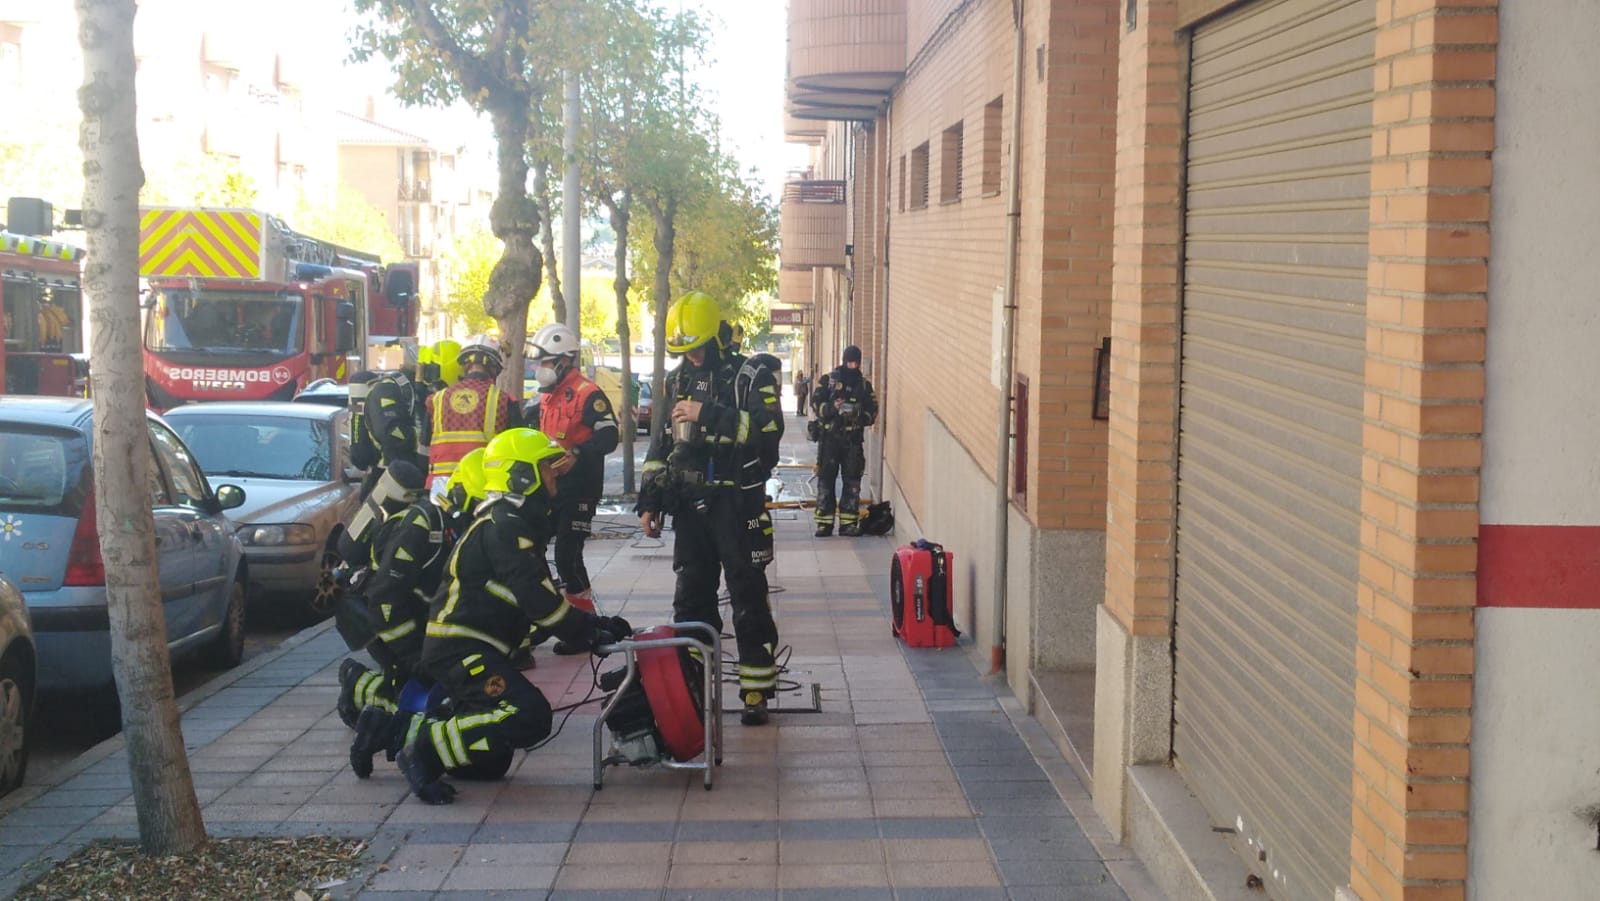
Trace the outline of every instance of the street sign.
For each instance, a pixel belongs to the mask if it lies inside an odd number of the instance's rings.
[[[770,317],[771,325],[776,326],[782,325],[789,326],[806,326],[805,308],[801,307],[782,309],[773,307],[770,311]]]

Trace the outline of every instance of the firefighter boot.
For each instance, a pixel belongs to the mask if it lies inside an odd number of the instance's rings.
[[[355,727],[362,708],[355,701],[354,694],[358,680],[372,670],[353,658],[346,658],[341,664],[339,670],[339,692],[336,705],[337,712],[342,722],[348,727]]]
[[[840,536],[853,537],[860,536],[862,533],[859,523],[853,523],[841,525],[840,532]]]
[[[830,522],[818,524],[814,533],[814,537],[822,538],[823,537],[831,537],[833,533],[833,524]]]
[[[444,767],[429,738],[424,734],[400,751],[397,756],[396,763],[412,791],[423,802],[432,805],[448,804],[453,802],[455,791],[454,787],[443,781]]]
[[[743,726],[758,726],[767,724],[769,720],[769,713],[766,695],[760,691],[746,691],[744,695],[745,704],[740,721]]]
[[[576,594],[566,594],[565,598],[572,607],[592,613],[597,612],[591,588]],[[589,648],[569,643],[559,638],[551,650],[554,654],[562,656],[569,656],[589,653]]]
[[[356,735],[352,742],[349,753],[352,771],[360,779],[369,778],[373,770],[373,756],[391,744],[397,727],[403,724],[404,720],[398,720],[392,713],[375,706],[367,706],[361,712],[356,724]]]

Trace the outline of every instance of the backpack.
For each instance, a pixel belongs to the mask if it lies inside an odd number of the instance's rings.
[[[863,533],[871,535],[887,535],[893,530],[895,522],[890,501],[883,501],[878,503],[869,504],[867,515],[861,520],[860,527]]]

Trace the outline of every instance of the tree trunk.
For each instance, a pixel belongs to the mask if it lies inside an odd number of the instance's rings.
[[[485,311],[499,322],[506,367],[500,378],[501,389],[519,399],[522,393],[528,309],[541,284],[542,258],[534,243],[539,230],[539,210],[527,191],[528,168],[526,149],[530,127],[530,98],[518,92],[507,92],[492,101],[490,108],[492,126],[497,145],[498,192],[489,214],[492,232],[504,243],[503,255],[492,270],[484,299]]]
[[[659,203],[651,203],[651,210],[654,226],[653,241],[657,254],[653,294],[654,334],[655,342],[653,376],[653,411],[651,427],[652,437],[663,431],[673,400],[662,396],[665,376],[666,326],[667,311],[671,303],[671,279],[675,242],[675,219],[677,208],[677,198],[669,196]]]
[[[80,139],[85,159],[83,213],[89,247],[83,281],[93,323],[92,370],[95,511],[105,572],[113,671],[118,688],[142,849],[153,857],[187,852],[205,842],[205,830],[183,742],[171,674],[155,553],[154,524],[147,487],[151,462],[138,317],[138,194],[144,180],[139,158],[135,111],[134,0],[76,0],[85,77],[78,97],[83,116]]]
[[[553,229],[552,203],[548,179],[549,163],[541,159],[535,166],[534,185],[534,195],[540,215],[540,239],[545,265],[545,273],[550,289],[550,298],[554,309],[555,321],[570,325],[577,331],[579,327],[577,323],[567,323],[567,314],[561,280],[559,276],[559,258],[556,251]]]
[[[629,395],[632,390],[632,354],[631,329],[628,317],[628,292],[630,283],[627,274],[630,197],[625,191],[620,202],[605,194],[599,196],[609,212],[609,220],[615,235],[615,276],[614,283],[617,312],[617,333],[619,344],[621,376],[624,398],[623,408],[619,414],[619,425],[621,429],[623,492],[627,496],[635,493],[634,449],[637,429],[633,414],[633,400]]]

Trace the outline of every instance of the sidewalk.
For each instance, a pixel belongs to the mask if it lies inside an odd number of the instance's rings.
[[[808,510],[777,510],[777,562],[769,572],[782,641],[793,647],[787,678],[819,686],[821,711],[777,713],[765,728],[742,728],[730,703],[724,760],[713,791],[703,791],[698,773],[612,768],[600,793],[591,789],[590,744],[596,706],[580,707],[549,746],[519,757],[504,782],[459,782],[456,804],[432,808],[409,797],[399,772],[379,758],[373,778],[360,782],[347,770],[348,731],[333,713],[337,666],[346,650],[330,623],[319,625],[206,687],[183,714],[183,729],[211,836],[332,834],[371,839],[370,858],[361,880],[334,889],[335,897],[380,901],[469,898],[654,899],[1146,899],[1159,897],[1129,850],[1110,842],[1074,772],[1000,679],[984,677],[962,650],[907,650],[889,635],[887,572],[892,547],[915,536],[813,539]],[[124,751],[117,737],[83,755],[51,786],[31,786],[0,802],[0,897],[93,838],[137,836]],[[586,556],[604,607],[641,627],[668,620],[672,587],[670,532],[664,543],[636,538],[593,541]],[[587,659],[541,655],[530,675],[557,706],[584,698],[591,680]],[[789,416],[786,453],[805,455],[803,422]],[[782,699],[791,709],[807,704],[809,693]]]

